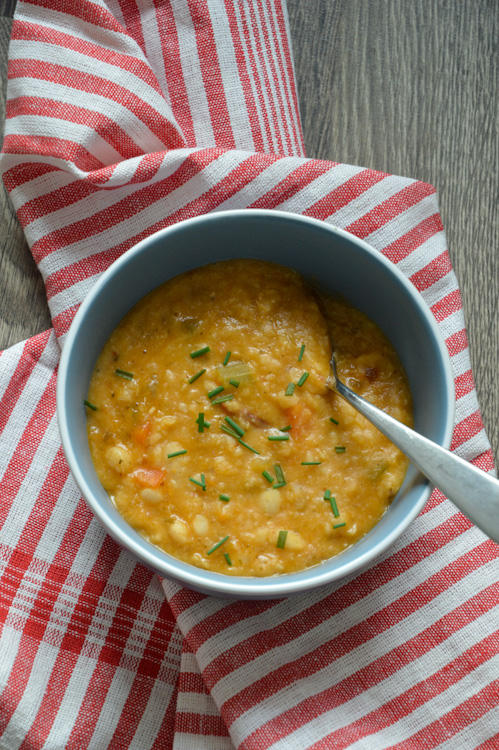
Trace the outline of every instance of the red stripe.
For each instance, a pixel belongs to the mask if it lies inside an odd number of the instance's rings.
[[[390,750],[411,750],[416,747],[426,748],[430,749],[435,747],[464,729],[490,711],[499,705],[499,679],[492,682],[447,713],[419,731],[406,740],[393,746]],[[475,664],[466,664],[466,671],[473,669]],[[482,663],[478,658],[475,665]],[[495,644],[497,650],[497,639]]]
[[[162,724],[154,740],[151,750],[173,750],[175,730],[175,720],[178,692],[178,679],[177,679],[163,719]]]
[[[300,117],[300,111],[298,101],[292,54],[289,45],[289,37],[283,13],[283,8],[282,3],[274,3],[274,8],[278,20],[279,36],[281,40],[284,53],[284,60],[291,88],[294,110],[297,116],[299,127],[299,135],[298,142],[301,148],[301,155],[305,156],[305,146]]]
[[[421,269],[413,274],[410,279],[417,289],[421,292],[427,289],[446,275],[452,271],[450,260],[446,250]]]
[[[478,746],[477,745],[476,750],[496,750],[499,746],[499,733],[498,733],[486,740]]]
[[[333,169],[336,165],[329,162],[315,160],[313,161],[308,161],[295,169],[279,183],[258,199],[251,204],[248,208],[275,208],[293,197],[305,188],[321,175],[326,174]]]
[[[236,61],[238,68],[240,81],[243,93],[253,141],[253,147],[255,151],[265,151],[263,134],[258,115],[256,103],[251,84],[251,77],[246,63],[243,46],[241,40],[234,9],[234,3],[226,0],[225,4],[225,8],[230,28]]]
[[[475,386],[473,378],[472,371],[468,370],[455,378],[455,384],[456,398],[457,400],[461,398],[474,390]]]
[[[454,450],[463,443],[470,439],[484,429],[482,418],[479,409],[457,424],[454,430],[451,446],[451,450]]]
[[[347,205],[367,190],[380,182],[388,176],[382,172],[366,169],[356,174],[328,193],[320,199],[304,212],[303,215],[313,217],[322,220],[332,216],[340,209]]]
[[[189,0],[188,6],[195,32],[197,49],[207,102],[214,136],[217,147],[235,148],[235,141],[230,119],[226,96],[218,58],[212,24],[206,0]]]
[[[77,18],[87,23],[107,29],[119,33],[123,33],[123,28],[109,11],[103,9],[102,5],[93,4],[88,0],[84,3],[79,0],[57,0],[57,11]],[[53,13],[54,7],[53,0],[30,0],[30,4],[47,9]],[[13,26],[19,25],[24,22],[14,20]]]
[[[85,172],[91,172],[99,169],[105,165],[79,143],[72,141],[53,137],[38,135],[24,136],[5,135],[2,149],[4,153],[39,155],[54,158],[73,163],[77,168]]]
[[[132,37],[139,46],[145,57],[146,55],[146,51],[145,42],[141,20],[140,13],[135,0],[118,0],[119,6],[121,10],[125,24],[127,34]]]
[[[143,149],[137,145],[123,129],[107,116],[97,111],[55,100],[32,96],[34,97],[22,97],[7,101],[6,108],[6,116],[10,118],[27,115],[52,118],[60,121],[56,126],[63,130],[62,122],[66,121],[82,125],[94,131],[126,160],[143,154]],[[93,139],[93,132],[88,138]]]
[[[170,102],[175,117],[182,131],[186,146],[192,148],[196,146],[196,142],[191,110],[181,62],[181,57],[177,30],[171,2],[166,3],[161,0],[153,0],[156,11],[156,16],[161,44],[166,78],[168,82],[168,89]]]
[[[445,342],[450,356],[451,357],[455,356],[468,348],[468,341],[466,332],[465,328],[461,330],[456,332],[447,338]]]
[[[53,165],[40,162],[24,162],[17,165],[4,172],[2,178],[6,187],[9,192],[22,185],[50,172],[59,171],[59,167]]]
[[[179,693],[209,694],[206,686],[200,673],[186,672],[181,671],[179,678]]]
[[[443,231],[442,223],[439,214],[437,213],[428,217],[400,238],[383,249],[383,253],[387,257],[394,263],[398,263],[436,234]]]
[[[353,234],[362,239],[364,239],[377,230],[411,207],[418,203],[430,194],[435,193],[435,189],[429,184],[418,181],[414,181],[392,196],[383,201],[377,205],[371,210],[349,225],[346,229]]]
[[[431,307],[431,310],[437,322],[440,322],[456,312],[462,309],[462,302],[459,289],[456,289],[446,295]]]
[[[61,207],[67,208],[86,197],[100,192],[100,188],[85,180],[81,180],[75,179],[73,182],[56,189],[49,193],[36,198],[26,203],[17,210],[18,218],[25,229],[31,222],[48,215],[53,212],[61,209]]]
[[[300,679],[313,678],[314,674],[375,637],[387,631],[430,602],[475,570],[497,557],[498,552],[489,540],[473,550],[463,555],[396,600],[329,641],[322,644],[311,652],[282,666],[241,691],[223,704],[224,715],[230,715],[232,722],[243,714],[250,706],[254,707]],[[362,692],[381,682],[386,676],[375,663],[371,666],[360,670],[339,683],[303,700],[274,719],[264,724],[247,738],[243,746],[264,748],[276,740],[276,735],[285,736],[295,729],[334,707],[348,701],[357,691]],[[444,623],[433,626],[429,642],[421,632],[415,638],[415,642],[405,650],[405,645],[395,650],[391,668],[389,655],[378,660],[389,670],[397,671],[399,664],[409,663],[452,634],[452,627],[459,629],[475,619],[476,613],[472,606],[463,605],[456,619],[446,615]],[[487,590],[489,595],[481,595],[480,604],[484,607],[493,607],[496,601],[490,594],[499,592],[499,584],[495,584]],[[307,614],[309,628],[317,625],[315,619]],[[298,723],[293,727],[292,714]],[[304,717],[298,722],[296,716]],[[492,655],[488,650],[487,659]]]
[[[129,89],[114,83],[108,79],[96,75],[78,71],[76,76],[74,69],[68,67],[25,59],[9,61],[9,79],[28,77],[64,85],[79,92],[87,92],[101,95],[104,90],[107,98],[125,107],[147,126],[150,131],[156,135],[161,142],[165,144],[165,148],[181,148],[185,146],[183,139],[173,124],[165,118],[163,114],[140,98]]]
[[[73,51],[86,56],[93,60],[106,63],[137,77],[163,97],[160,86],[149,65],[144,62],[134,55],[120,52],[72,35],[51,27],[29,22],[24,21],[13,25],[12,39],[39,42],[46,44],[52,44],[67,50]],[[123,39],[127,47],[132,47],[124,35]]]

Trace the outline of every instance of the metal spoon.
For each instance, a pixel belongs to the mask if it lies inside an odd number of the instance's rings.
[[[336,367],[334,348],[332,343],[332,353],[330,361],[330,371],[326,384],[328,388],[335,391],[372,423],[381,432],[437,487],[480,529],[495,542],[499,544],[499,481],[395,419],[357,394],[339,380]]]

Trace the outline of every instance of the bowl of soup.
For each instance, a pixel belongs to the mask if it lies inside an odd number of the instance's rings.
[[[216,596],[261,599],[291,595],[355,573],[387,549],[424,507],[432,488],[396,448],[327,385],[331,342],[335,345],[340,378],[362,396],[441,445],[450,445],[454,413],[453,380],[447,351],[433,317],[418,292],[393,264],[357,237],[319,221],[277,211],[228,211],[191,219],[155,233],[124,254],[100,277],[77,313],[65,341],[59,371],[57,399],[61,438],[68,464],[87,504],[118,543],[153,570],[190,588]]]

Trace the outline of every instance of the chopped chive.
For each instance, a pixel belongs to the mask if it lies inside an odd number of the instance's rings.
[[[275,472],[277,480],[279,485],[284,485],[287,483],[286,482],[282,468],[280,464],[275,464],[274,467]]]
[[[246,443],[240,438],[239,438],[238,442],[243,446],[252,452],[258,455],[260,455],[260,453],[255,449]]]
[[[229,535],[228,535],[214,545],[207,553],[209,555],[211,554],[229,539]]]
[[[292,396],[294,392],[296,385],[295,387],[295,383],[290,382],[287,387],[285,393],[286,396]]]
[[[230,498],[231,497],[223,493],[219,495],[219,499],[224,502],[226,503],[229,502]]]
[[[331,417],[330,416],[330,421],[336,425],[339,425],[339,422],[333,418]]]
[[[273,489],[278,489],[284,486],[286,486],[287,483],[285,482],[280,482],[273,485]]]
[[[245,431],[233,420],[229,417],[227,416],[226,415],[225,420],[234,431],[238,433],[239,437],[242,437],[245,433]]]
[[[274,479],[270,473],[266,470],[265,469],[262,473],[263,477],[270,483],[272,484],[274,481]]]
[[[224,386],[220,386],[210,391],[207,395],[209,399],[212,399],[224,390]]]
[[[98,410],[96,405],[93,404],[87,400],[84,400],[84,405],[91,409],[95,411]]]
[[[290,439],[290,435],[284,434],[286,435],[274,435],[268,436],[268,440],[271,441],[287,441]]]
[[[346,447],[340,446],[335,446],[335,450],[337,454],[343,453],[346,451]]]
[[[205,346],[205,347],[196,351],[190,353],[190,357],[194,359],[205,354],[206,353],[210,352],[211,350],[209,346]]]
[[[220,429],[227,434],[228,434],[238,440],[240,436],[234,431],[225,425],[223,423],[221,426],[220,424]]]
[[[190,378],[188,382],[191,384],[200,377],[206,372],[206,369],[203,369],[201,370]]]
[[[279,532],[276,547],[283,549],[284,549],[288,532],[287,530],[282,530],[280,531]]]
[[[234,379],[230,379],[229,382],[232,385],[236,388],[238,388],[241,382]]]
[[[126,379],[130,380],[134,378],[134,374],[124,370],[119,369],[115,369],[115,374],[125,379]]]
[[[328,489],[326,489],[324,495],[324,500],[329,501],[330,501],[331,497],[331,491]]]
[[[279,428],[280,430],[280,432],[284,432],[289,431],[293,428],[291,427],[293,426],[289,425],[283,428]]]
[[[346,522],[341,522],[343,523],[335,524],[333,525],[333,529],[337,529],[342,527],[345,526],[346,526]]]
[[[340,515],[336,502],[335,497],[331,497],[330,499],[330,503],[333,514],[336,518]]]
[[[223,363],[224,368],[228,363],[231,356],[231,351],[228,351],[226,354]]]
[[[213,400],[211,403],[213,405],[222,403],[233,399],[234,398],[233,394],[227,394],[229,395],[222,396]]]
[[[308,462],[302,462],[301,465],[306,466],[319,465],[323,462],[319,461],[310,461]]]
[[[228,553],[224,553],[224,557],[226,561],[229,566],[232,566],[232,563]]]
[[[206,483],[205,479],[204,474],[201,474],[201,481],[197,480],[193,478],[189,477],[189,481],[190,481],[203,489],[203,491],[206,491]]]
[[[304,372],[301,376],[297,383],[298,387],[302,387],[309,375],[309,373],[308,372]]]
[[[184,449],[170,454],[167,454],[167,458],[169,459],[174,457],[182,455],[187,454],[187,450]]]
[[[198,430],[199,434],[204,432],[204,428],[209,428],[211,424],[204,419],[204,413],[199,413],[198,417],[195,421],[196,424],[198,424]]]
[[[305,345],[304,343],[301,347],[300,352],[298,359],[298,361],[300,361],[302,360],[305,349]]]

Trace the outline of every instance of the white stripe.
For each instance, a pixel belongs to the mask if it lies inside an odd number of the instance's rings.
[[[173,750],[235,750],[235,746],[231,742],[230,738],[226,738],[201,734],[184,733],[176,732],[174,739]]]
[[[475,390],[473,390],[456,400],[456,423],[458,424],[463,420],[470,416],[480,409],[479,408]]]
[[[172,5],[172,10],[177,31],[177,36],[179,48],[179,56],[185,82],[185,89],[187,94],[193,126],[195,140],[197,147],[212,147],[216,145],[203,79],[202,70],[197,50],[196,36],[189,7],[187,0],[177,0]]]
[[[497,705],[490,706],[490,709],[485,714],[461,731],[456,734],[453,733],[451,738],[438,745],[438,750],[459,750],[459,748],[466,748],[470,750],[477,747],[487,740],[495,739],[497,743],[497,734],[499,730],[497,723]],[[490,744],[489,748],[493,748],[492,744]],[[493,716],[490,715],[493,711]]]
[[[246,103],[240,77],[234,46],[227,41],[232,39],[230,26],[225,5],[217,0],[207,0],[218,58],[223,87],[236,148],[251,151],[255,149]]]
[[[27,183],[22,184],[10,191],[9,196],[13,204],[18,212],[27,204],[32,202],[37,199],[59,190],[72,184],[77,185],[80,181],[75,179],[74,175],[66,171],[58,170],[42,174],[33,178]]]
[[[40,115],[19,115],[14,118],[15,122],[11,124],[18,136],[24,136],[35,137],[39,136],[66,140],[70,140],[81,145],[87,151],[105,166],[111,165],[123,160],[123,156],[118,152],[91,127],[66,120],[61,120]]]
[[[458,582],[444,594],[439,595],[389,628],[390,638],[385,630],[367,640],[341,657],[334,659],[334,678],[329,663],[309,677],[299,679],[254,705],[236,720],[233,726],[234,731],[243,731],[243,727],[252,724],[258,725],[258,716],[263,711],[268,719],[280,714],[285,706],[297,705],[305,694],[315,695],[349,677],[379,658],[401,646],[411,637],[423,631],[446,613],[451,611],[470,596],[470,591],[477,593],[480,589],[471,587],[474,574],[484,588],[494,578],[487,579],[486,570],[482,567],[479,575],[471,573],[468,583]],[[434,555],[411,568],[411,574],[403,577],[411,579],[411,585],[398,578],[363,598],[361,606],[357,603],[348,607],[297,637],[284,647],[276,647],[236,670],[215,684],[212,692],[217,703],[221,705],[235,694],[256,682],[265,674],[274,673],[278,684],[278,671],[287,664],[293,664],[298,653],[302,659],[306,654],[313,654],[321,644],[332,643],[343,633],[347,633],[372,615],[396,603],[405,595],[440,571],[442,566],[439,555]],[[456,557],[468,552],[470,540],[466,531],[453,541]],[[497,565],[490,572],[491,577]]]
[[[467,461],[471,461],[483,453],[490,448],[490,446],[484,429],[481,429],[478,433],[464,442],[455,450],[456,454]]]
[[[492,610],[477,618],[445,640],[372,687],[366,689],[340,705],[325,712],[308,722],[292,734],[270,746],[274,750],[285,750],[291,746],[307,747],[310,740],[316,741],[336,730],[350,725],[375,711],[417,685],[421,676],[428,676],[441,669],[455,656],[481,640],[483,634],[490,631],[497,619],[497,611]],[[309,680],[297,680],[284,695],[275,694],[272,701],[258,704],[258,712],[250,718],[248,711],[232,725],[232,732],[238,732],[245,737],[290,707],[295,706],[308,697],[319,695],[323,690],[340,682],[343,677],[339,659],[334,662],[334,671],[330,666],[313,675]],[[467,580],[458,582],[431,603],[418,610],[420,622],[409,627],[408,619],[401,622],[407,641],[416,631],[420,632],[465,601],[470,588],[476,593],[483,588],[483,568],[469,575]],[[384,741],[399,741],[406,736],[406,724],[410,724],[409,737],[413,732],[418,717],[423,727],[460,702],[462,696],[449,695],[451,688],[402,719],[397,725],[396,734],[390,726],[388,738],[376,744],[363,744],[364,740],[349,746],[349,750],[358,749],[385,747]],[[490,661],[481,684],[485,684],[495,675],[493,668],[495,659]],[[454,688],[459,694],[459,686],[464,687],[461,680]],[[356,655],[352,653],[349,657],[353,663]],[[473,673],[463,678],[473,680]],[[385,633],[384,640],[389,641]]]
[[[169,105],[164,98],[143,79],[137,76],[130,70],[125,71],[119,67],[101,60],[98,61],[72,49],[70,60],[68,58],[68,53],[66,49],[46,42],[29,42],[12,40],[9,49],[9,59],[14,60],[29,59],[36,63],[40,62],[67,68],[70,61],[70,68],[77,73],[88,74],[94,79],[105,79],[131,94],[135,94],[140,100],[156,111],[159,116],[175,124]],[[81,92],[75,89],[70,100],[77,104],[81,101]],[[111,101],[114,106],[114,100]]]
[[[53,333],[52,333],[40,358],[26,382],[12,411],[8,421],[0,437],[0,477],[3,476],[31,417],[44,394],[60,355],[60,350]]]
[[[458,309],[438,322],[438,326],[444,339],[447,340],[457,332],[464,331],[465,329],[465,323],[462,309]]]
[[[409,206],[378,229],[368,235],[365,239],[368,243],[380,250],[386,248],[413,230],[425,220],[437,212],[435,194],[432,193],[421,198],[415,203]],[[439,231],[430,238],[439,237],[438,249],[434,250],[434,258],[446,249],[444,231]],[[429,251],[432,246],[426,244],[428,240],[417,247],[425,249],[425,260],[427,264],[431,259]],[[395,190],[390,196],[380,195],[378,200],[374,202],[373,207],[396,194]],[[404,184],[401,183],[401,188],[414,184],[414,180],[404,179]],[[373,187],[384,187],[386,180],[384,180]]]
[[[451,363],[454,379],[465,373],[471,370],[469,355],[469,350],[467,348],[457,353],[451,357]]]
[[[307,212],[313,205],[355,175],[363,171],[363,168],[353,167],[349,165],[339,164],[336,165],[332,164],[326,172],[321,174],[310,182],[288,199],[279,204],[278,208],[294,213],[303,214]],[[304,161],[297,160],[297,167]]]
[[[45,694],[46,687],[59,652],[57,648],[50,644],[41,641],[38,647],[30,671],[28,680],[22,695],[19,700],[2,737],[4,747],[10,750],[18,750],[24,739],[24,732],[19,731],[21,726],[27,731],[35,720],[37,713]]]
[[[13,623],[12,627],[6,621],[2,629],[0,641],[0,683],[2,691],[8,683],[13,670],[14,664],[19,652],[22,633],[19,629],[18,623]],[[0,561],[0,569],[4,567]]]
[[[155,133],[150,130],[146,122],[142,121],[130,110],[120,103],[97,93],[85,92],[84,99],[77,102],[77,106],[90,110],[89,114],[94,112],[109,119],[128,135],[133,142],[146,153],[160,151],[165,148],[164,144]],[[25,96],[45,98],[64,103],[74,101],[74,90],[67,86],[55,82],[28,77],[12,79],[9,90],[10,98]],[[15,135],[14,123],[9,120],[6,124],[6,132],[11,132]]]
[[[445,297],[458,288],[456,278],[454,272],[450,271],[421,292],[420,293],[427,305],[431,308]],[[426,241],[430,243],[436,239],[436,237]],[[400,263],[399,266],[400,270],[403,270],[403,268]]]

